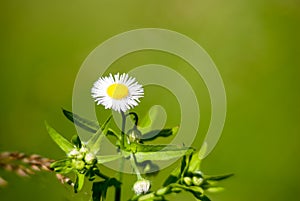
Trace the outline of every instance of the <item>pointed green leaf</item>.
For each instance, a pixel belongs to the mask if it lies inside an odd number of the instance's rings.
[[[85,175],[83,174],[77,173],[76,175],[76,179],[74,187],[75,194],[76,193],[82,189],[84,182]]]
[[[109,128],[108,127],[110,119],[111,121],[111,116],[110,118],[108,118],[106,122],[105,122],[103,126],[105,128],[99,128],[97,132],[88,140],[87,145],[90,149],[91,152],[95,154],[100,150],[100,145],[105,133],[107,133]]]
[[[108,136],[112,136],[116,138],[118,140],[120,140],[120,136],[116,133],[118,132],[116,132],[112,129],[110,127],[107,131],[106,135]]]
[[[208,147],[207,142],[204,142],[198,154],[199,159],[202,160],[204,158],[207,151],[207,145]]]
[[[74,135],[71,140],[71,141],[77,148],[81,148],[82,144],[80,139],[78,135]]]
[[[163,128],[164,125],[166,121],[167,117],[165,110],[161,106],[157,105],[156,105],[152,107],[151,108],[145,116],[145,117],[140,120],[138,124],[138,128],[142,133],[146,133],[149,132],[155,128],[158,129]]]
[[[172,183],[176,183],[178,180],[180,176],[180,169],[178,166],[175,170],[174,169],[168,178],[167,178],[163,184],[163,186],[167,186]]]
[[[200,200],[203,201],[211,201],[211,199],[209,199],[206,195],[202,195]]]
[[[199,158],[199,152],[195,152],[197,153],[194,153],[189,163],[189,165],[188,172],[194,173],[192,172],[200,171],[201,160]]]
[[[207,181],[220,181],[228,178],[233,176],[235,174],[225,174],[227,175],[212,176],[206,176],[205,179]]]
[[[64,160],[59,160],[52,163],[51,162],[50,168],[53,169],[58,167],[62,167],[67,166],[71,164],[69,159],[62,159]]]
[[[146,160],[169,160],[175,158],[180,157],[185,154],[189,154],[194,151],[193,150],[192,148],[183,147],[169,146],[165,146],[165,148],[163,150],[158,144],[157,146],[153,145],[152,144],[149,148],[148,150],[140,151],[136,152],[135,154],[137,161],[138,162],[142,162]],[[125,152],[123,153],[125,156],[129,156],[130,154],[130,152]],[[154,150],[158,148],[161,148],[157,150]]]
[[[122,157],[124,156],[120,155],[107,155],[105,156],[97,156],[97,162],[100,164],[113,161],[121,158]]]
[[[195,186],[187,186],[179,184],[176,183],[171,185],[173,189],[172,190],[176,192],[177,191],[179,191],[176,189],[181,189],[186,191],[192,193],[197,199],[202,200],[204,191],[201,187]]]
[[[68,154],[68,153],[74,149],[74,145],[66,139],[60,135],[57,131],[50,126],[49,125],[46,121],[45,124],[48,132],[50,136],[63,151]]]
[[[164,151],[171,151],[186,150],[191,149],[193,148],[179,146],[177,145],[153,145],[137,144],[130,144],[136,146],[137,151],[140,152],[154,152],[163,150]]]
[[[178,125],[177,127],[165,129],[159,130],[154,130],[147,133],[143,135],[142,136],[141,140],[144,141],[150,141],[155,139],[159,137],[168,137],[172,135],[175,135],[177,132],[179,128]]]
[[[210,187],[212,188],[208,188],[206,191],[210,193],[217,193],[222,191],[225,189],[222,187]]]
[[[74,123],[76,125],[89,132],[95,133],[100,127],[98,123],[99,122],[89,120],[85,118],[71,112],[64,109],[62,109],[63,113],[66,117],[68,119]]]
[[[142,127],[147,127],[151,126],[152,121],[151,120],[149,113],[149,111],[146,116],[139,121],[139,125],[137,126]]]

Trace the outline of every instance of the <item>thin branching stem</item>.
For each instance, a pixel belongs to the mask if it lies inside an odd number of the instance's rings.
[[[133,168],[137,176],[138,180],[142,179],[141,173],[140,172],[136,164],[137,164],[136,158],[134,154],[135,153],[131,153],[130,158],[131,165]]]
[[[127,114],[127,116],[132,115],[134,116],[135,126],[139,125],[138,124],[138,119],[139,121],[137,113],[133,112],[131,112]]]

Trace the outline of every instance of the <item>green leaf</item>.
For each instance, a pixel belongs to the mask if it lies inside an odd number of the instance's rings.
[[[81,140],[80,139],[78,135],[74,135],[71,140],[71,141],[77,148],[81,148],[82,146]]]
[[[134,144],[132,143],[131,145],[136,147],[136,150],[139,152],[152,152],[164,150],[166,151],[179,150],[186,150],[190,148],[186,147],[183,147],[175,145],[152,145],[138,144]]]
[[[179,128],[178,125],[177,127],[165,129],[159,130],[154,130],[144,134],[141,139],[143,141],[150,141],[155,139],[159,137],[168,137],[172,135],[176,134]]]
[[[73,144],[59,134],[56,130],[49,126],[49,125],[46,121],[45,124],[48,132],[50,136],[54,141],[64,152],[68,154],[71,151],[75,148]]]
[[[144,145],[143,149],[142,150],[138,150],[135,154],[138,163],[148,160],[168,160],[179,157],[186,154],[189,154],[194,151],[193,150],[192,148],[183,147],[179,147],[170,145],[169,146],[163,145],[165,146],[157,145]],[[123,153],[126,157],[130,155],[130,152],[123,151],[125,152]]]
[[[179,179],[184,177],[188,167],[189,167],[190,160],[193,152],[189,153],[191,154],[187,154],[183,156],[181,162],[181,166],[172,171],[172,172],[168,178],[166,180],[163,185],[166,186],[172,183],[176,183]]]
[[[212,188],[208,188],[206,191],[210,193],[217,193],[222,191],[225,189],[222,187],[210,187]]]
[[[112,129],[110,127],[107,131],[106,135],[108,136],[112,136],[116,138],[116,140],[120,140],[120,136],[116,133],[118,132],[116,132]]]
[[[53,169],[58,167],[62,167],[66,166],[70,164],[70,160],[68,159],[62,159],[64,160],[59,160],[52,163],[51,162],[50,168]]]
[[[120,155],[107,155],[105,156],[97,156],[97,162],[100,164],[113,161],[121,158],[122,157],[124,156]]]
[[[200,171],[201,160],[199,158],[199,152],[197,152],[193,154],[191,159],[189,163],[188,172],[194,173],[192,172]]]
[[[152,107],[151,108],[144,117],[144,118],[141,119],[138,124],[138,129],[143,133],[145,133],[149,132],[155,128],[163,128],[164,125],[166,121],[167,117],[166,113],[162,107],[158,105],[156,105]]]
[[[203,201],[211,201],[211,199],[209,199],[206,195],[202,195],[200,200]]]
[[[167,186],[172,183],[176,183],[179,179],[181,172],[179,167],[178,166],[175,170],[174,169],[168,178],[167,178],[163,184],[164,187]]]
[[[84,182],[85,175],[83,174],[77,173],[76,175],[76,179],[74,187],[75,194],[76,193],[82,189]]]
[[[148,161],[144,161],[140,163],[137,163],[138,166],[142,169],[142,173],[147,175],[148,176],[153,176],[157,175],[159,170],[159,166],[151,161],[152,160],[146,160]]]
[[[198,172],[196,171],[200,171],[201,160],[202,160],[206,152],[207,147],[207,143],[204,143],[200,150],[200,151],[196,152],[198,153],[193,153],[192,157],[189,163],[188,172],[193,173]]]
[[[175,183],[177,184],[172,184],[171,187],[172,185],[172,190],[176,192],[178,192],[178,189],[181,189],[188,192],[192,193],[196,199],[202,200],[204,191],[201,187],[195,186],[187,186],[179,184]]]
[[[206,176],[205,179],[207,181],[220,181],[228,178],[233,176],[235,174],[225,174],[227,175],[212,176]]]
[[[109,122],[111,119],[111,117],[109,117],[106,122],[105,122],[103,126],[105,128],[99,128],[97,132],[88,140],[87,145],[89,147],[91,152],[95,154],[100,150],[100,145],[105,133],[107,133],[108,129]]]
[[[199,151],[198,156],[201,161],[203,158],[204,158],[207,151],[207,145],[208,147],[207,142],[204,142],[200,150]]]
[[[102,196],[102,191],[101,187],[103,182],[93,182],[92,193],[92,197],[93,201],[100,201]]]
[[[101,198],[103,198],[103,200],[105,200],[108,188],[112,186],[113,186],[118,190],[120,190],[120,187],[121,183],[114,178],[109,178],[104,181],[96,182],[93,183],[92,191],[93,191],[92,195],[93,201],[97,201],[102,200]]]
[[[89,132],[95,133],[100,127],[98,123],[99,122],[89,120],[71,112],[66,110],[62,108],[63,113],[66,117],[68,119],[74,123],[76,125]]]

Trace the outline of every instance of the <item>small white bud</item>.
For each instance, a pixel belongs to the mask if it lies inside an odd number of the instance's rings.
[[[76,149],[74,149],[68,153],[68,156],[71,157],[75,157],[81,153]]]
[[[87,153],[85,157],[85,159],[84,159],[87,164],[93,164],[94,163],[96,159],[95,155],[91,153]]]
[[[193,176],[192,181],[194,185],[198,186],[202,184],[203,180],[203,178],[199,177]]]
[[[88,152],[89,150],[85,147],[81,147],[80,149],[80,153],[83,153],[84,154]]]
[[[138,195],[147,193],[149,190],[151,185],[149,180],[144,179],[140,179],[142,180],[138,180],[137,183],[136,181],[133,187],[133,189],[135,193],[136,194]]]

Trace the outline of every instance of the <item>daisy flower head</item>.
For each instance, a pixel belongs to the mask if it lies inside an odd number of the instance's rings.
[[[130,109],[138,105],[140,101],[139,98],[143,98],[144,92],[142,85],[138,84],[135,78],[131,77],[126,73],[120,74],[118,73],[114,75],[110,74],[106,77],[100,77],[94,84],[91,91],[93,97],[98,105],[103,105],[107,109],[112,109],[118,112],[125,112]]]

